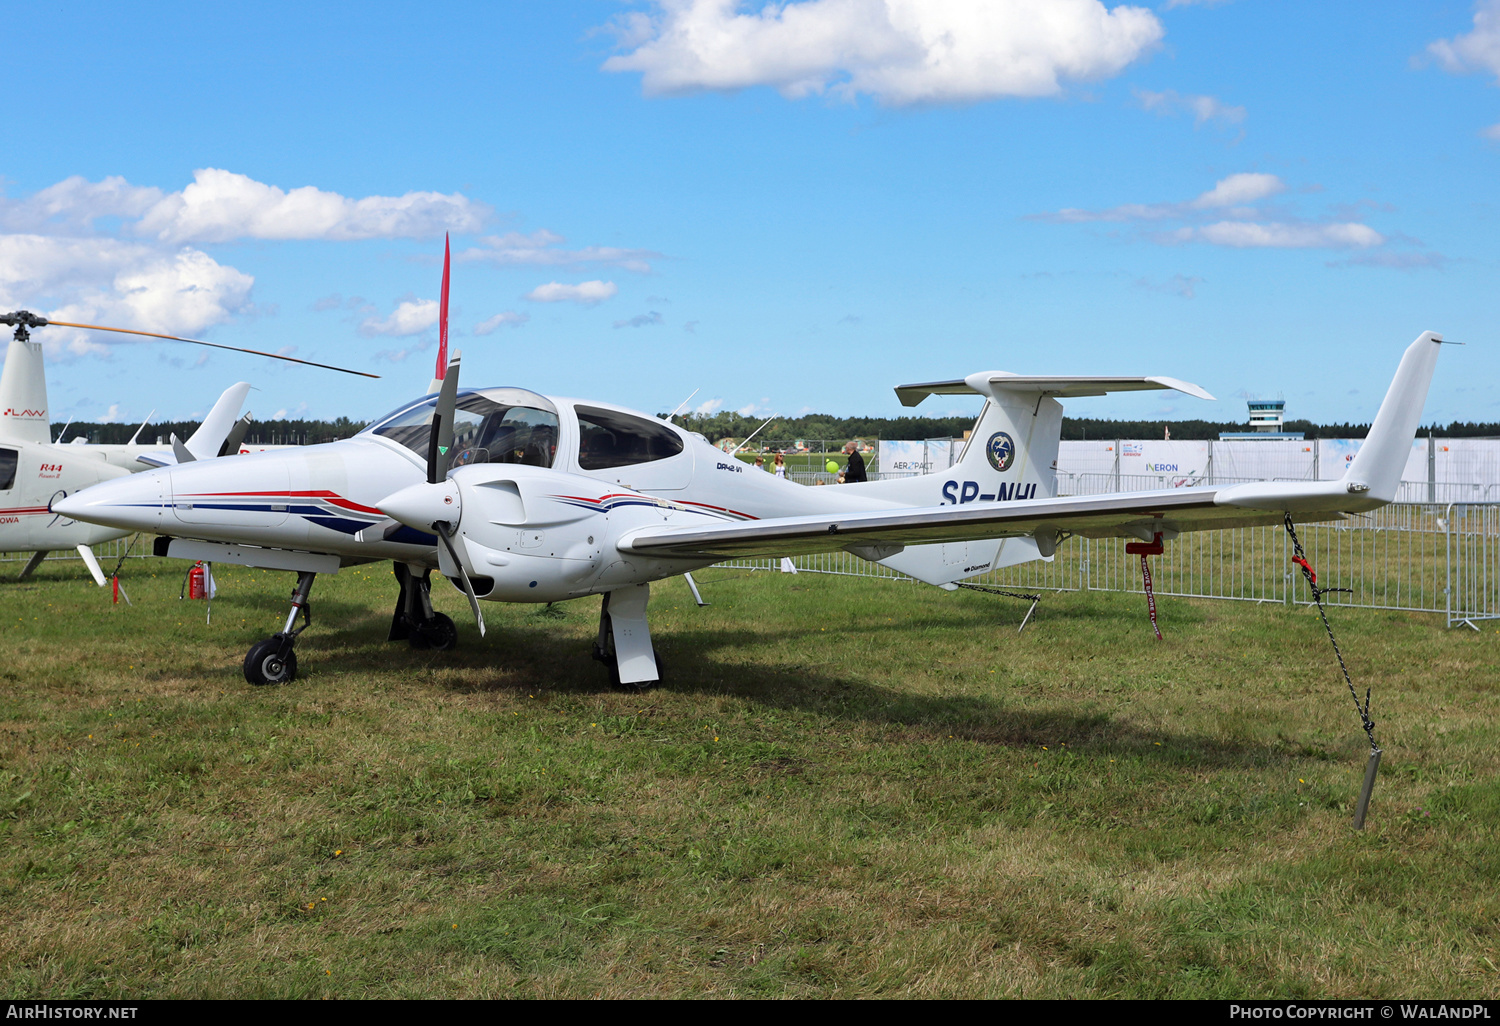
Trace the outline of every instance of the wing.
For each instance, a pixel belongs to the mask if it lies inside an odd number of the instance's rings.
[[[1156,531],[1171,539],[1177,533],[1279,523],[1285,511],[1295,512],[1299,520],[1334,520],[1371,507],[1363,492],[1351,490],[1342,480],[1203,487],[999,503],[982,503],[758,520],[701,527],[647,527],[627,535],[618,545],[622,551],[663,558],[782,556],[834,550],[856,546],[899,550],[898,546],[1023,536],[1052,540],[1067,533],[1092,537],[1131,536],[1149,540]]]

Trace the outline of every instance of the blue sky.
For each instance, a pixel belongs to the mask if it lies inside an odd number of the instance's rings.
[[[203,338],[376,371],[379,382],[182,346],[46,329],[53,420],[193,416],[233,380],[252,380],[255,416],[370,417],[423,390],[431,374],[443,231],[453,233],[452,344],[464,351],[466,383],[512,384],[665,411],[698,388],[692,407],[770,413],[900,414],[892,386],[994,368],[1020,372],[1168,374],[1203,384],[1220,402],[1138,395],[1072,401],[1074,415],[1241,419],[1245,394],[1286,396],[1289,415],[1329,421],[1371,417],[1403,346],[1427,328],[1468,344],[1444,354],[1427,419],[1500,421],[1500,223],[1500,3],[1285,3],[1264,0],[1124,6],[1085,0],[805,0],[769,7],[718,0],[658,3],[282,6],[23,7],[8,13],[8,35],[25,41],[0,100],[8,143],[0,169],[0,307]]]

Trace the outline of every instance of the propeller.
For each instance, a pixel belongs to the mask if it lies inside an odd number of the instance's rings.
[[[461,353],[455,353],[446,368],[433,417],[428,454],[428,485],[440,485],[444,483],[454,438],[454,422]],[[453,522],[439,518],[433,520],[432,526],[459,571],[465,593],[482,637],[486,629],[478,601],[462,561],[459,557],[452,541],[455,528]]]
[[[252,420],[251,413],[247,411],[235,424],[231,429],[219,451],[220,456],[239,454],[238,453]]]
[[[428,457],[428,483],[436,484],[445,479],[454,437],[454,420],[461,353],[455,353],[447,366],[443,379],[432,423]]]
[[[172,335],[106,326],[50,320],[28,311],[24,310],[0,314],[0,324],[16,327],[16,337],[23,341],[29,340],[29,329],[51,325],[89,330],[101,330],[183,342],[249,354],[372,378],[379,378],[379,375],[263,351],[226,345]]]

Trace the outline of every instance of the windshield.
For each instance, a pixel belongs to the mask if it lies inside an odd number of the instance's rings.
[[[555,459],[560,423],[553,404],[540,395],[521,389],[499,388],[460,393],[456,401],[454,440],[448,465],[456,467],[472,463],[507,463],[551,467]],[[396,412],[364,430],[404,446],[426,460],[431,438],[431,424],[438,397],[434,395]]]

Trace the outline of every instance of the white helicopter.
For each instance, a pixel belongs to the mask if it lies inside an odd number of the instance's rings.
[[[166,452],[158,445],[125,445],[53,444],[50,434],[47,390],[41,345],[30,340],[30,329],[54,325],[123,332],[229,349],[233,347],[140,331],[51,321],[25,310],[0,314],[0,324],[15,328],[0,377],[0,551],[34,552],[19,576],[26,579],[52,550],[76,549],[100,587],[107,583],[91,546],[123,536],[128,531],[72,520],[49,509],[50,503],[92,485],[149,469],[238,453],[251,417],[238,414],[251,385],[239,381],[224,392],[196,431],[184,443],[173,434]],[[236,350],[303,363],[309,362],[251,350]]]
[[[250,684],[284,683],[296,677],[295,639],[310,623],[309,595],[315,575],[378,559],[392,559],[400,588],[389,639],[443,650],[457,643],[455,624],[429,604],[430,571],[435,568],[464,591],[483,635],[479,601],[548,602],[604,594],[594,656],[606,664],[613,683],[645,688],[660,678],[646,616],[650,583],[740,555],[775,556],[843,549],[941,587],[1000,566],[1051,556],[1062,539],[1072,535],[1133,537],[1156,547],[1183,532],[1279,522],[1286,513],[1323,521],[1376,508],[1393,500],[1433,374],[1440,336],[1427,331],[1408,347],[1367,439],[1342,480],[1319,482],[1270,482],[1057,499],[1055,472],[1062,413],[1058,398],[1166,388],[1211,399],[1195,385],[1164,377],[1047,377],[983,371],[961,379],[900,386],[896,394],[909,406],[932,394],[979,394],[986,399],[966,449],[945,474],[815,489],[757,472],[671,422],[609,403],[541,395],[521,388],[458,389],[459,359],[447,363],[442,348],[430,393],[376,420],[351,439],[293,450],[165,468],[100,485],[52,504],[63,515],[121,529],[157,532],[156,554],[298,572],[285,627],[248,651],[243,670]]]

